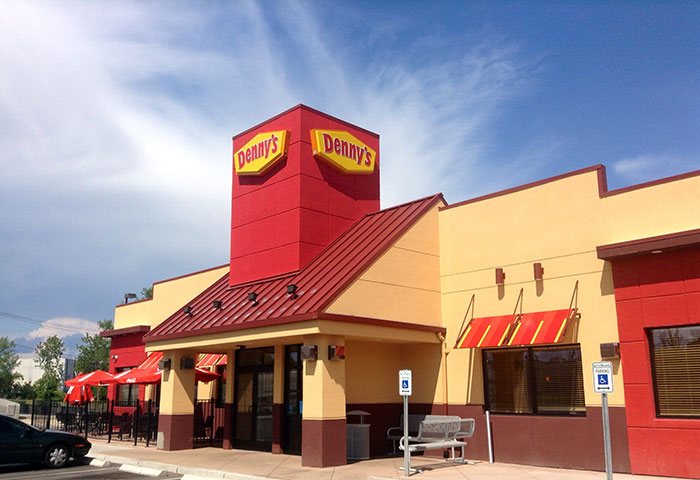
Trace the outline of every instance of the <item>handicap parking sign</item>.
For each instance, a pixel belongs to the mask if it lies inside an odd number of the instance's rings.
[[[605,361],[607,362],[594,362],[592,365],[593,369],[594,389],[594,393],[611,393],[614,391],[613,382],[613,371],[612,362]]]
[[[399,371],[399,394],[402,396],[412,396],[412,371],[406,369]]]

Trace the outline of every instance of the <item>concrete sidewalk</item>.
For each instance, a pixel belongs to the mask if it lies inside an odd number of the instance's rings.
[[[177,473],[194,477],[247,480],[275,479],[286,480],[300,479],[311,480],[379,480],[404,478],[400,468],[403,464],[403,457],[381,458],[358,462],[343,466],[319,469],[301,466],[301,457],[241,450],[223,450],[219,448],[203,448],[179,451],[161,451],[152,446],[148,448],[141,446],[136,447],[119,442],[108,444],[102,441],[91,439],[93,446],[88,456],[96,459]],[[432,457],[413,457],[410,465],[425,469],[420,473],[415,473],[410,476],[417,480],[429,479],[452,480],[599,480],[606,478],[606,473],[497,463],[479,462],[473,465],[457,465]],[[670,477],[641,476],[615,473],[614,480],[669,480]]]

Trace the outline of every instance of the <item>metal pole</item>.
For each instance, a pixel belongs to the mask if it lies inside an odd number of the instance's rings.
[[[35,423],[35,413],[36,399],[32,399],[32,407],[31,420],[31,424],[32,426],[36,426]]]
[[[148,400],[147,427],[146,445],[147,447],[150,445],[151,425],[152,406],[152,402],[151,399]]]
[[[136,408],[134,416],[133,428],[134,446],[136,446],[138,441],[139,428],[140,406],[140,402],[138,399],[136,402]]]
[[[48,403],[49,403],[48,414],[46,421],[46,429],[50,429],[51,411],[53,400],[49,400]]]
[[[486,414],[486,419],[487,437],[489,457],[489,463],[494,463],[494,454],[493,449],[492,434],[490,418],[490,413],[487,409]]]
[[[114,400],[111,401],[111,408],[110,406],[110,402],[109,398],[107,402],[108,414],[108,438],[107,443],[111,443],[114,415]]]
[[[610,425],[607,393],[602,393],[602,412],[604,435],[605,458],[606,476],[606,480],[613,480],[611,445],[610,430]]]
[[[404,476],[409,477],[410,475],[410,454],[408,446],[409,427],[408,404],[408,396],[404,394],[403,399],[403,415],[404,423],[403,427],[404,435]]]

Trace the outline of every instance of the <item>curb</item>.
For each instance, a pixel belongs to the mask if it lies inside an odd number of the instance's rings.
[[[215,470],[207,469],[199,467],[182,466],[152,461],[141,460],[128,457],[122,457],[99,453],[89,454],[86,456],[92,459],[90,463],[100,466],[104,461],[104,465],[115,464],[121,464],[120,470],[127,471],[127,472],[151,476],[158,476],[165,472],[179,474],[183,474],[183,480],[270,480],[272,477],[266,477]]]

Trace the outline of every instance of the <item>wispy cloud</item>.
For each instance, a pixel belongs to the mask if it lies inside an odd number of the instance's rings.
[[[234,4],[150,2],[77,3],[71,8],[51,2],[3,2],[0,8],[0,141],[2,145],[0,188],[0,245],[5,257],[0,268],[0,305],[26,305],[40,297],[52,300],[23,313],[44,317],[56,315],[107,318],[125,290],[137,289],[159,279],[226,262],[228,255],[232,135],[297,103],[305,103],[381,134],[382,203],[387,206],[441,190],[454,202],[483,187],[481,178],[500,177],[509,164],[517,165],[522,158],[504,159],[496,165],[488,158],[494,140],[488,128],[509,101],[527,91],[533,79],[533,65],[513,42],[485,35],[476,40],[412,36],[412,17],[399,15],[368,35],[358,36],[366,27],[363,19],[347,15],[343,29],[329,28],[329,18],[307,4],[289,3],[271,13],[267,3],[238,2]],[[535,159],[552,147],[536,143],[523,155]],[[385,43],[398,41],[402,48],[385,49]]]
[[[97,323],[81,319],[73,318],[55,318],[43,322],[42,326],[29,332],[25,337],[30,340],[46,338],[54,335],[60,338],[68,337],[80,332],[93,335],[101,331]]]
[[[662,154],[645,154],[632,157],[628,157],[617,161],[613,164],[613,171],[625,180],[631,183],[638,183],[674,175],[693,169],[698,163],[700,156],[693,158],[682,157],[672,154],[660,153]]]

